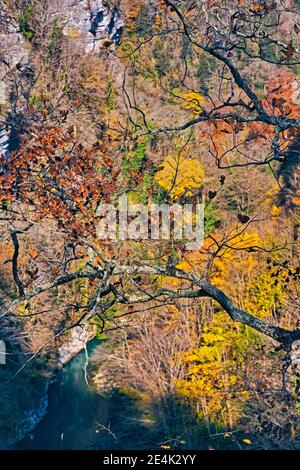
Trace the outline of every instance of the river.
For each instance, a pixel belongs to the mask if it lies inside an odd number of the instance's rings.
[[[162,408],[153,408],[150,403],[133,397],[119,390],[114,390],[104,393],[99,393],[90,386],[85,373],[86,354],[83,350],[67,364],[58,374],[55,381],[49,388],[49,399],[47,415],[31,433],[14,448],[22,450],[128,450],[172,448],[177,449],[206,449],[210,448],[233,449],[240,448],[233,439],[224,439],[217,428],[215,438],[207,436],[207,431],[203,423],[197,421],[197,425],[189,420],[185,409],[180,408],[174,409],[171,419],[167,420],[167,415],[162,413]],[[99,366],[99,360],[103,353],[103,346],[99,340],[90,341],[87,348],[89,358],[87,370],[88,375]]]
[[[159,447],[159,440],[157,434],[152,432],[149,422],[145,424],[144,414],[137,405],[136,400],[117,390],[105,395],[98,393],[89,386],[86,380],[85,371],[86,354],[83,350],[67,364],[59,373],[55,381],[49,388],[49,401],[47,414],[33,432],[17,445],[17,449],[28,450],[72,450],[77,449],[81,450],[92,449],[137,449]],[[90,372],[97,362],[97,358],[101,352],[101,342],[93,339],[88,345],[89,365],[86,372]]]
[[[47,415],[45,417],[31,434],[19,444],[19,448],[26,449],[84,449],[88,448],[93,440],[97,426],[97,420],[101,421],[107,414],[106,400],[93,391],[86,383],[84,369],[86,357],[83,350],[65,366],[59,373],[54,383],[49,386],[49,402]],[[91,363],[93,360],[93,353],[98,346],[97,342],[94,341],[89,344],[88,351]]]

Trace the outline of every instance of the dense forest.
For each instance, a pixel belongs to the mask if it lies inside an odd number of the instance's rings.
[[[10,449],[20,445],[38,448],[34,432],[50,414],[55,382],[81,353],[83,379],[89,392],[110,405],[104,416],[89,415],[89,432],[84,443],[68,438],[68,431],[60,430],[57,445],[69,448],[120,449],[300,449],[300,317],[299,313],[300,147],[300,0],[0,0],[0,336],[4,357],[0,357],[0,449]],[[185,210],[201,206],[203,240],[190,249],[198,216],[195,211],[189,213],[190,233],[178,236]],[[167,228],[160,212],[148,228],[144,210],[152,204],[164,208],[171,217]],[[121,202],[126,196],[128,223],[119,239],[110,236],[115,228],[121,233]],[[81,435],[80,422],[67,422]]]

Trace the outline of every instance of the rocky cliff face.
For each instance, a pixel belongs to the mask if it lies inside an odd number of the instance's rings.
[[[54,0],[48,3],[46,11],[42,10],[28,13],[28,25],[22,18],[27,15],[26,10],[16,12],[12,16],[6,2],[0,1],[0,43],[1,47],[0,58],[0,153],[5,156],[12,150],[16,149],[18,145],[18,130],[22,133],[24,117],[27,111],[29,91],[37,78],[34,66],[33,54],[36,54],[37,46],[34,39],[31,35],[30,16],[38,15],[42,16],[40,28],[46,30],[51,25],[57,24],[62,31],[63,35],[69,42],[71,48],[83,54],[97,54],[106,47],[112,49],[120,44],[124,26],[122,16],[117,2],[98,0]]]
[[[63,33],[72,38],[76,41],[80,40],[83,45],[86,52],[93,52],[97,53],[106,41],[111,42],[116,44],[120,44],[122,34],[124,25],[120,12],[116,6],[109,5],[109,3],[102,0],[93,0],[89,1],[79,0],[63,0],[62,7],[58,13],[62,20],[65,24]]]
[[[60,365],[64,365],[70,361],[74,357],[86,346],[87,342],[93,338],[95,334],[87,328],[79,327],[74,327],[70,332],[70,336],[68,340],[63,345],[58,348],[58,362]]]
[[[55,21],[63,27],[63,33],[85,48],[85,52],[92,52],[97,53],[104,44],[105,41],[110,41],[116,45],[120,44],[124,26],[124,22],[119,7],[119,2],[111,2],[103,0],[53,0],[47,4],[47,11],[44,11],[41,6],[41,12],[44,16],[43,20],[46,26]],[[24,61],[28,55],[28,40],[32,39],[26,32],[21,16],[26,14],[26,9],[15,14],[14,18],[10,18],[9,9],[3,2],[0,2],[1,9],[0,18],[1,25],[0,42],[5,44],[5,49],[10,53],[10,62]]]

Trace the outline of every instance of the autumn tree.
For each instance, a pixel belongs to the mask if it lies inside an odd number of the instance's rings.
[[[65,61],[69,44],[67,39],[62,39],[66,49],[59,51],[62,76],[66,65],[70,75],[72,66],[78,60],[74,81],[65,79],[58,102],[55,102],[55,90],[51,89],[51,71],[58,55],[45,58],[45,49],[36,43],[37,65],[53,60],[44,77],[48,86],[35,82],[26,96],[30,101],[19,148],[1,157],[1,211],[5,242],[9,241],[14,253],[8,260],[16,286],[15,299],[7,299],[3,315],[14,315],[22,303],[24,315],[33,316],[33,300],[46,293],[64,288],[70,291],[68,295],[62,297],[68,320],[57,334],[93,321],[103,330],[121,325],[124,317],[148,303],[153,308],[172,304],[182,298],[200,302],[209,297],[233,322],[241,323],[272,339],[289,352],[296,340],[300,340],[300,330],[293,325],[281,326],[262,314],[263,306],[254,308],[216,281],[216,273],[222,272],[217,262],[241,250],[257,258],[271,256],[278,251],[288,252],[288,265],[295,280],[298,276],[295,246],[298,236],[295,210],[283,229],[274,222],[270,236],[265,236],[265,240],[251,233],[253,224],[265,222],[239,206],[238,221],[221,221],[216,216],[213,222],[211,204],[220,197],[230,171],[266,167],[276,183],[279,165],[283,165],[290,158],[289,147],[297,138],[300,127],[298,86],[293,71],[299,64],[299,51],[297,47],[299,12],[293,1],[277,2],[161,1],[142,5],[134,20],[131,16],[128,35],[118,50],[107,56],[102,54],[106,66],[113,59],[122,65],[122,80],[110,81],[108,68],[103,73],[109,85],[100,99],[94,90],[100,90],[98,75],[87,69],[85,62],[75,52],[72,64]],[[142,240],[112,243],[108,240],[97,240],[98,213],[99,204],[115,203],[120,195],[127,191],[135,203],[148,198],[166,203],[194,201],[205,196],[207,224],[210,223],[203,247],[192,260],[181,242],[143,242]],[[29,235],[35,226],[46,228],[53,223],[63,241],[63,254],[25,282],[20,263],[23,233]],[[91,116],[95,132],[93,145],[85,146],[81,139],[84,129],[77,127],[77,120],[84,116],[84,124]],[[216,163],[220,172],[209,191],[205,189],[206,176],[200,158]],[[70,293],[78,280],[86,281],[85,296],[74,301]],[[144,79],[152,83],[153,104],[144,88]],[[162,104],[162,111],[157,117],[153,103]],[[132,40],[132,21],[136,21],[137,33]],[[285,34],[287,26],[293,32],[287,43]],[[195,63],[201,84],[195,82]],[[39,89],[39,100],[33,101],[34,91]],[[26,23],[27,37],[32,26]],[[5,75],[14,77],[9,67]],[[207,64],[206,76],[201,65]],[[152,58],[152,44],[157,45]],[[179,111],[173,116],[171,108]],[[159,49],[163,41],[168,45]]]

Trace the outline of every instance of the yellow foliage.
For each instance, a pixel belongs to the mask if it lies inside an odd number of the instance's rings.
[[[285,293],[283,287],[285,275],[287,274],[286,269],[278,269],[278,267],[273,265],[267,266],[263,264],[261,258],[255,252],[247,251],[248,248],[265,246],[257,232],[246,232],[231,239],[228,248],[225,247],[220,254],[220,257],[215,260],[215,271],[213,277],[214,284],[226,291],[235,301],[240,303],[240,307],[255,316],[262,318],[270,316],[276,308],[278,308],[284,303]],[[245,248],[245,250],[240,251],[240,248]]]
[[[191,265],[188,261],[182,260],[184,261],[179,261],[181,262],[177,264],[176,268],[182,270],[188,271],[191,270]]]
[[[246,231],[240,234],[233,232],[227,245],[220,251],[219,256],[215,261],[215,270],[213,280],[216,285],[221,288],[225,288],[230,295],[233,286],[236,292],[237,284],[233,285],[233,278],[236,276],[240,283],[246,282],[257,269],[258,261],[254,253],[250,253],[246,250],[252,247],[258,247],[262,245],[260,237],[257,233]],[[243,277],[241,277],[240,273],[243,273]],[[240,288],[244,288],[243,284]]]
[[[18,314],[20,315],[24,315],[28,314],[28,304],[26,303],[21,303],[18,307]]]
[[[79,30],[76,28],[74,28],[70,27],[67,32],[68,32],[68,36],[72,39],[77,39],[79,36]]]
[[[248,445],[251,445],[252,443],[253,442],[249,439],[243,439],[243,442]]]
[[[275,205],[273,205],[271,211],[271,216],[274,218],[276,218],[280,216],[282,212],[282,208]]]
[[[220,313],[215,315],[210,326],[204,328],[200,347],[186,353],[182,357],[183,362],[187,365],[187,373],[185,378],[177,381],[177,393],[182,396],[194,399],[200,404],[198,411],[201,416],[208,415],[210,419],[232,425],[238,418],[242,406],[248,394],[244,387],[242,376],[239,372],[244,360],[244,356],[249,341],[242,328],[233,328],[232,323],[226,314]]]
[[[177,393],[182,396],[194,401],[197,412],[201,417],[230,427],[236,423],[249,396],[248,390],[244,388],[244,372],[248,366],[245,359],[249,354],[262,340],[258,333],[242,325],[234,325],[230,318],[216,305],[217,312],[209,325],[203,328],[200,346],[185,353],[181,358],[187,369],[186,376],[177,382]],[[275,311],[283,309],[286,302],[286,293],[284,286],[291,270],[282,263],[276,254],[269,255],[265,262],[252,248],[257,247],[263,247],[265,244],[258,233],[246,231],[241,234],[233,231],[230,240],[215,261],[215,269],[212,282],[229,294],[236,304],[251,314],[260,318],[271,316]],[[187,261],[182,261],[177,267],[187,269]],[[215,235],[218,242],[222,241],[220,233]],[[244,443],[250,445],[251,441],[245,438]],[[271,241],[272,237],[268,233],[266,239]]]
[[[198,160],[189,158],[186,151],[178,151],[174,154],[168,156],[163,163],[162,168],[156,175],[156,180],[161,187],[168,191],[171,197],[176,200],[182,195],[190,195],[192,191],[201,187],[202,186],[205,173],[203,167]]]
[[[279,271],[277,267],[270,267],[265,270],[248,283],[246,290],[246,294],[244,302],[244,307],[249,313],[262,318],[269,316],[278,308],[284,304],[286,294],[283,286],[283,282],[287,274],[286,270]]]
[[[194,115],[199,115],[204,109],[205,100],[203,96],[196,92],[192,91],[188,92],[186,92],[182,94],[182,96],[185,100],[183,105],[184,109],[192,111]]]
[[[292,202],[295,206],[300,207],[300,196],[297,195],[291,199]]]

